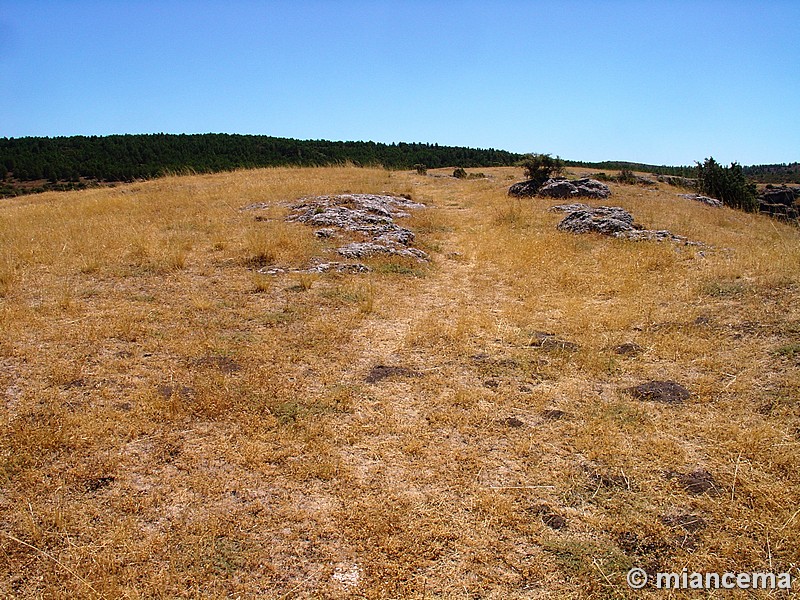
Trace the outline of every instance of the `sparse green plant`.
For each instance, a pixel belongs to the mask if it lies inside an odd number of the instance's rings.
[[[638,179],[630,169],[622,169],[615,178],[617,182],[624,184],[633,185],[638,183]]]
[[[554,157],[549,154],[537,154],[528,154],[518,163],[523,169],[527,179],[535,183],[536,187],[543,185],[547,180],[562,173],[564,168],[564,162],[558,157]]]

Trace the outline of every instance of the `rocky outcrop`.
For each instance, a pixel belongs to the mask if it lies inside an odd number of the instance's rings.
[[[693,242],[682,236],[675,235],[666,230],[647,230],[634,222],[634,217],[628,212],[620,207],[599,206],[595,208],[584,204],[570,204],[551,207],[552,212],[568,212],[567,216],[558,224],[557,228],[562,231],[580,234],[593,232],[634,241],[669,241],[689,245],[703,245],[698,242]]]
[[[410,247],[416,237],[412,231],[395,223],[394,219],[410,216],[409,209],[424,208],[423,204],[416,203],[405,197],[399,196],[364,194],[345,194],[334,196],[323,196],[304,198],[293,205],[293,211],[286,220],[299,222],[321,228],[314,232],[320,238],[333,238],[343,232],[354,233],[361,236],[363,241],[352,241],[337,249],[338,254],[346,258],[363,258],[375,255],[394,255],[414,258],[427,261],[428,255],[420,249]]]
[[[509,187],[509,195],[516,197],[532,197],[536,195],[555,198],[572,198],[576,197],[597,198],[607,198],[611,193],[610,189],[603,183],[594,179],[586,178],[575,180],[569,180],[565,178],[551,178],[539,187],[534,179],[517,183]]]
[[[798,198],[800,198],[800,188],[793,188],[784,186],[778,187],[768,185],[759,197],[759,212],[782,220],[797,221],[800,217],[800,212],[796,203]]]
[[[678,187],[691,188],[697,188],[697,179],[681,177],[677,176],[665,175],[657,175],[657,181]]]
[[[558,230],[576,233],[584,233],[595,232],[607,235],[634,230],[633,223],[634,219],[632,215],[620,207],[612,207],[602,206],[594,208],[583,205],[572,205],[578,207],[577,210],[564,210],[565,206],[554,207],[561,211],[570,213],[558,224]]]
[[[511,186],[508,191],[508,195],[515,197],[531,197],[536,196],[540,186],[535,180],[527,180],[525,181],[516,183]]]
[[[562,178],[548,180],[539,190],[539,195],[547,197],[560,198],[569,198],[580,197],[604,199],[611,195],[610,188],[601,182],[594,179],[586,178],[571,181]]]
[[[711,207],[719,208],[723,206],[723,204],[720,200],[713,198],[697,194],[678,194],[678,196],[687,199],[699,202]]]

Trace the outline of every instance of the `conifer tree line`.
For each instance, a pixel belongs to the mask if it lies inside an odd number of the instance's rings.
[[[299,140],[266,136],[229,134],[161,134],[93,136],[0,138],[0,179],[13,175],[14,179],[22,181],[42,180],[76,182],[82,178],[104,181],[127,181],[184,171],[205,172],[272,166],[319,166],[349,162],[361,166],[379,165],[391,169],[409,169],[418,163],[433,168],[457,165],[464,167],[510,166],[518,161],[521,155],[501,150],[443,146],[423,143],[400,143],[350,142],[315,140]]]
[[[80,189],[94,182],[122,182],[156,177],[172,173],[195,172],[199,173],[273,166],[320,166],[349,163],[359,166],[381,166],[388,169],[416,169],[422,173],[428,168],[457,167],[525,166],[526,155],[491,148],[482,149],[425,143],[384,143],[354,141],[301,140],[260,135],[220,134],[171,134],[160,133],[94,136],[0,138],[0,197],[49,190]],[[587,162],[557,159],[565,166],[634,171],[696,179],[700,192],[718,198],[728,205],[745,210],[758,210],[753,181],[765,183],[800,182],[800,163],[779,164],[744,167],[734,162],[727,168],[710,158],[693,166],[661,166],[621,161]],[[33,187],[19,182],[40,182]]]

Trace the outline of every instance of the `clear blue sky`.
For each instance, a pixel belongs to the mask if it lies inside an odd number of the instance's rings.
[[[690,164],[711,155],[723,163],[755,164],[800,161],[800,0],[782,1],[464,1],[178,1],[0,0],[0,137],[168,132],[181,133],[221,132],[263,134],[304,139],[411,141],[552,153],[575,160],[627,160],[661,164]]]

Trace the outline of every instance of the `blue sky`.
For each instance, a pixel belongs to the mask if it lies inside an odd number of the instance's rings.
[[[175,133],[217,132],[263,134],[304,139],[401,141],[498,148],[519,152],[547,152],[577,160],[626,160],[660,164],[690,164],[711,155],[723,163],[755,164],[800,161],[800,1],[607,1],[603,2],[469,1],[176,1],[0,0],[0,137],[168,132]]]

